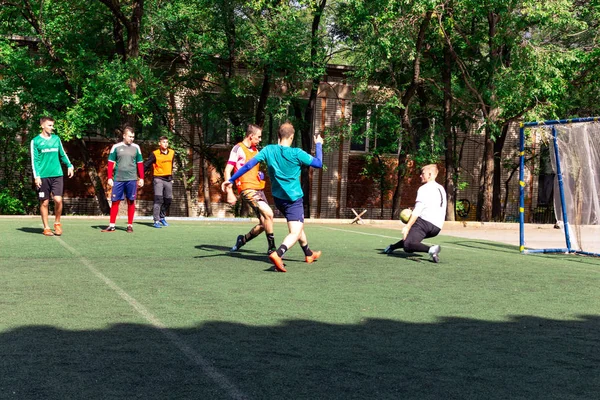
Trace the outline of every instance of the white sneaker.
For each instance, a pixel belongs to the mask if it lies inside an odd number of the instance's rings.
[[[438,245],[434,245],[429,248],[428,253],[431,257],[432,261],[435,263],[439,263],[439,258],[438,254],[440,253],[441,249],[442,248]]]

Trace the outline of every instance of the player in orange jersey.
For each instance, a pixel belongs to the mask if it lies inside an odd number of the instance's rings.
[[[250,171],[235,182],[240,194],[244,200],[248,202],[259,220],[259,223],[255,226],[245,235],[239,235],[231,251],[237,251],[245,244],[265,231],[268,243],[267,253],[269,254],[276,250],[273,229],[273,212],[268,203],[263,190],[265,185],[258,164]],[[260,142],[262,137],[262,129],[256,125],[250,124],[247,129],[245,138],[239,143],[234,146],[230,153],[229,159],[225,168],[224,175],[225,181],[228,181],[234,173],[242,167],[252,158],[258,153],[257,146]],[[226,190],[228,204],[235,204],[237,200],[230,185]]]
[[[144,168],[146,172],[151,166],[153,169],[153,189],[154,193],[153,216],[154,221],[153,226],[157,228],[167,227],[166,216],[173,199],[173,170],[174,150],[169,149],[169,142],[166,136],[159,137],[159,149],[152,152],[144,163]]]

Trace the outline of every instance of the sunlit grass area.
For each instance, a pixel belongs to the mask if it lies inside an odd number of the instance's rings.
[[[39,218],[0,218],[0,305],[0,397],[17,399],[114,398],[224,399],[229,398],[336,398],[478,398],[596,398],[600,388],[600,259],[575,256],[520,255],[514,246],[478,240],[441,236],[431,241],[442,246],[439,265],[431,262],[426,254],[380,254],[387,245],[398,240],[401,231],[371,226],[306,224],[310,247],[324,252],[320,260],[308,265],[298,245],[285,255],[288,273],[271,272],[265,236],[259,236],[235,253],[228,252],[238,235],[248,232],[253,222],[191,221],[173,220],[168,228],[155,229],[147,219],[135,222],[133,235],[123,230],[101,234],[106,220],[65,218],[63,237],[43,237]],[[276,242],[280,242],[286,233],[285,223],[275,224]]]

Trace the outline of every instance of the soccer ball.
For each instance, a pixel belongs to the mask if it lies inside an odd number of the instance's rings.
[[[404,223],[406,224],[408,222],[412,215],[412,210],[407,208],[408,209],[403,209],[400,214],[400,220]]]

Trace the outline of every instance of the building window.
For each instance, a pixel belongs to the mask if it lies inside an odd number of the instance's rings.
[[[389,119],[383,118],[381,116],[382,109],[377,105],[353,104],[351,117],[352,127],[352,137],[350,151],[367,152],[371,149],[378,149],[385,153],[395,153],[397,150],[398,138],[390,132],[395,132],[394,127],[389,123]]]
[[[214,115],[210,113],[207,113],[202,116],[202,126],[203,140],[205,144],[229,144],[229,131],[227,121],[221,118],[218,118]]]
[[[350,148],[351,151],[357,151],[364,152],[368,151],[369,143],[368,133],[370,128],[370,117],[371,115],[369,106],[362,104],[353,104],[352,107],[351,119],[352,127],[352,136]]]

